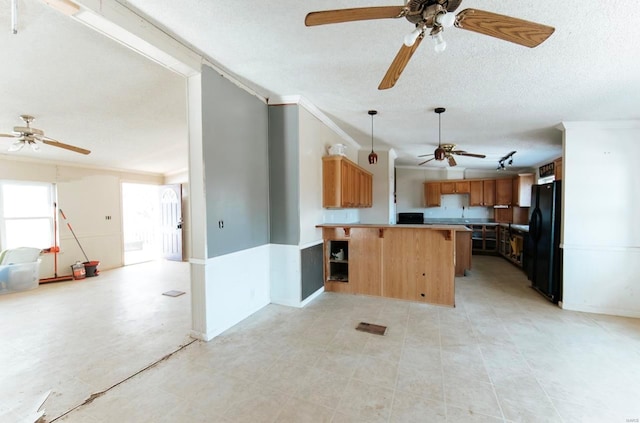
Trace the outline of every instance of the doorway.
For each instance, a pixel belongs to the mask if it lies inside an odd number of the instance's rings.
[[[122,183],[123,231],[124,255],[124,266],[154,260],[161,258],[160,235],[159,193],[162,187],[155,185],[128,183]]]

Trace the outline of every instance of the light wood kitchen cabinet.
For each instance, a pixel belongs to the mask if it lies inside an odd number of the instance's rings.
[[[530,173],[526,174],[519,174],[514,178],[513,182],[512,201],[513,205],[521,207],[531,207],[531,188],[534,183],[534,174]]]
[[[510,178],[502,178],[495,181],[496,190],[495,188],[495,205],[507,205],[507,206],[512,204],[513,180]]]
[[[555,180],[562,180],[563,166],[563,161],[562,156],[554,161],[554,176]]]
[[[494,221],[500,223],[513,223],[513,210],[510,206],[506,208],[495,208],[494,211]]]
[[[496,199],[496,180],[483,180],[483,206],[493,206],[497,203],[495,201]]]
[[[455,271],[451,258],[454,254],[454,244],[453,239],[446,239],[439,231],[404,229],[385,230],[383,244],[383,296],[444,305],[454,305],[454,285],[453,276]]]
[[[446,194],[466,194],[470,193],[470,181],[447,181],[440,183],[441,187],[441,194],[445,195]]]
[[[497,225],[486,225],[480,224],[478,225],[471,225],[472,233],[472,251],[475,253],[495,253],[497,250]]]
[[[372,206],[372,174],[360,167],[343,156],[327,156],[323,158],[323,207],[328,208],[364,208]]]
[[[441,204],[441,182],[428,182],[424,184],[424,195],[425,203],[426,207],[439,207]]]
[[[469,206],[484,206],[483,189],[483,180],[475,180],[470,182],[470,189],[469,202]]]
[[[379,296],[451,306],[455,306],[455,276],[459,261],[462,273],[471,267],[470,242],[464,243],[465,239],[469,240],[469,230],[463,227],[415,225],[408,226],[355,224],[351,225],[334,225],[324,224],[317,227],[322,227],[325,248],[324,253],[325,291]],[[459,252],[461,248],[466,250]]]

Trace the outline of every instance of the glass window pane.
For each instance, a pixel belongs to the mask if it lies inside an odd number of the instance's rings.
[[[51,199],[51,189],[50,185],[3,184],[2,183],[3,195],[4,213],[3,214],[5,218],[18,217],[40,217],[51,216],[53,212],[53,205]]]
[[[41,219],[13,219],[5,221],[6,233],[6,239],[7,245],[3,247],[8,249],[22,247],[33,247],[42,249],[51,247],[53,245],[52,238],[52,234],[51,219],[45,218]]]

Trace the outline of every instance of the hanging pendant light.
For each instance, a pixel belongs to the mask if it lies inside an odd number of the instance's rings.
[[[438,115],[439,123],[438,128],[439,126],[439,137],[438,135],[439,142],[438,147],[434,152],[435,161],[436,160],[441,161],[445,159],[446,155],[446,151],[442,148],[441,143],[441,114],[445,112],[447,110],[443,107],[439,107],[434,110]]]
[[[368,157],[369,164],[376,164],[378,159],[378,155],[374,152],[373,147],[373,116],[379,113],[375,110],[369,110],[368,113],[371,117],[371,152]]]

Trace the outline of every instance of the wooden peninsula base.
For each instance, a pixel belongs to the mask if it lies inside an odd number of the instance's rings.
[[[460,259],[458,274],[470,266],[470,230],[463,226],[449,225],[375,225],[353,224],[331,225],[317,225],[323,229],[325,290],[338,292],[388,297],[451,306],[455,306],[456,256]]]

